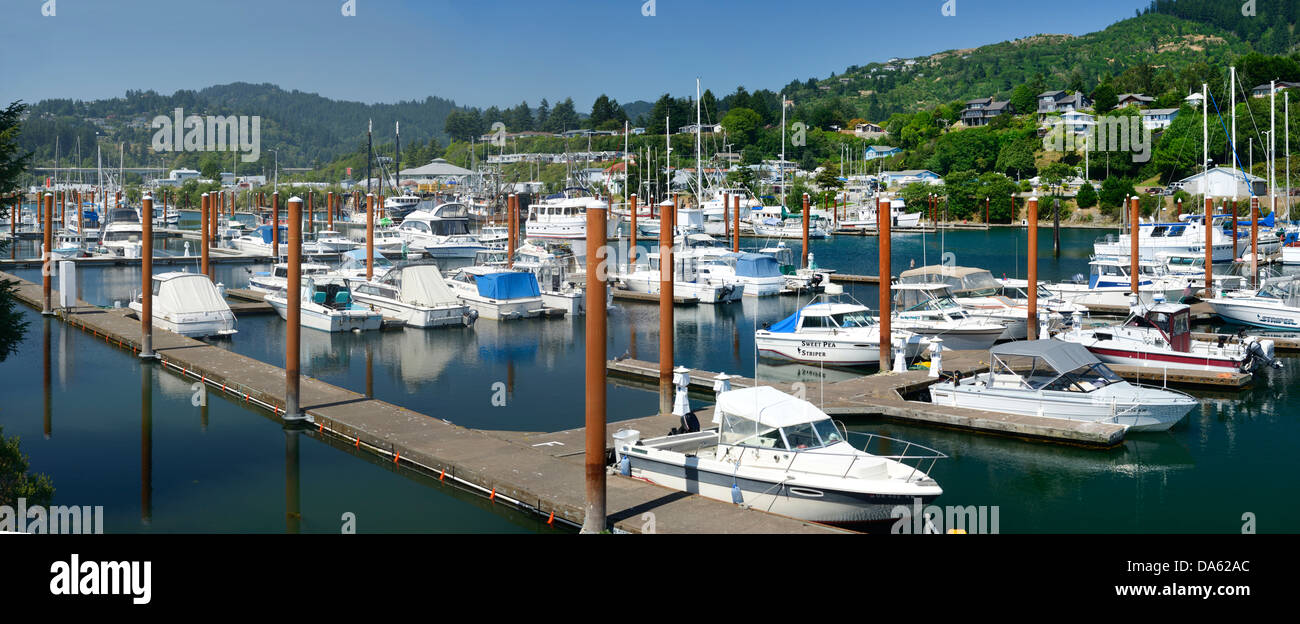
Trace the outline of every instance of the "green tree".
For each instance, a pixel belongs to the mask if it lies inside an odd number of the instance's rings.
[[[1099,196],[1102,212],[1107,216],[1115,216],[1123,206],[1126,199],[1136,193],[1130,180],[1116,176],[1109,176],[1102,182],[1102,189]]]
[[[19,138],[22,131],[22,117],[27,108],[20,100],[0,111],[0,196],[7,200],[0,202],[0,216],[8,216],[12,205],[7,199],[9,195],[19,189],[19,179],[31,159],[31,153],[21,149],[19,145]],[[10,280],[0,280],[0,362],[16,351],[26,332],[28,324],[17,309],[14,291],[17,282]],[[0,250],[4,250],[9,243],[5,243]],[[0,479],[4,478],[4,474],[0,473]],[[0,487],[0,495],[5,492]]]
[[[25,498],[29,508],[36,505],[48,507],[53,497],[54,489],[50,478],[44,474],[28,474],[29,458],[20,451],[20,440],[17,436],[7,437],[3,435],[3,426],[0,426],[0,505],[14,506],[19,498]]]
[[[1079,208],[1090,208],[1096,205],[1098,201],[1098,195],[1091,182],[1087,182],[1080,187],[1076,197],[1076,202]]]
[[[823,190],[837,190],[843,188],[845,182],[838,177],[838,171],[827,165],[819,172],[814,181],[817,187]]]
[[[750,108],[731,108],[724,117],[721,122],[729,137],[734,137],[740,145],[752,144],[762,121],[759,115]]]
[[[1113,109],[1118,104],[1118,96],[1113,87],[1108,83],[1101,83],[1090,96],[1094,103],[1094,108],[1097,113],[1104,113]]]

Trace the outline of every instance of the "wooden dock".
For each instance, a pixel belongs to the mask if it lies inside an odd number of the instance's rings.
[[[661,297],[657,294],[645,293],[641,293],[619,288],[611,289],[613,298],[617,300],[659,303]],[[675,305],[688,306],[699,304],[699,299],[695,297],[690,297],[674,296],[673,301]]]
[[[470,429],[304,376],[301,380],[301,405],[310,423],[307,427],[323,437],[361,449],[403,468],[457,483],[499,503],[511,505],[572,526],[581,526],[585,511],[585,471],[581,459],[583,433],[579,430],[549,434],[523,434]],[[834,528],[746,508],[669,489],[640,480],[610,474],[607,487],[607,515],[613,531],[673,533],[682,532],[731,533],[815,533],[840,532]],[[284,369],[154,327],[153,345],[165,370],[202,382],[244,404],[261,408],[278,418],[284,410]],[[59,319],[129,353],[139,353],[140,325],[128,309],[101,309],[80,301],[77,308],[57,311]],[[16,280],[18,300],[39,309],[41,305],[41,286],[0,272],[0,279]],[[657,430],[643,420],[610,423],[609,432],[628,426],[645,426],[647,431]]]
[[[858,275],[850,274],[830,273],[830,282],[849,283],[879,284],[879,275]]]
[[[1126,428],[1119,424],[1077,421],[985,411],[904,399],[920,392],[938,379],[929,378],[927,369],[900,373],[880,373],[837,382],[804,385],[803,390],[817,401],[827,414],[838,417],[881,417],[895,421],[1023,439],[1097,448],[1109,448],[1122,443]],[[641,386],[658,384],[658,363],[628,359],[607,362],[607,367],[612,375],[637,381]],[[986,367],[979,352],[945,351],[943,360],[945,370],[969,374]],[[716,372],[692,371],[690,375],[691,389],[711,394]],[[730,381],[733,388],[752,387],[755,380],[733,376]],[[796,391],[794,384],[761,382],[786,392]]]

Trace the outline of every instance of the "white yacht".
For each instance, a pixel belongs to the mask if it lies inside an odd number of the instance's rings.
[[[761,355],[800,362],[844,366],[879,365],[880,325],[870,309],[846,297],[844,302],[822,296],[817,302],[804,307],[790,316],[755,333],[756,347]],[[910,361],[916,358],[929,343],[921,337],[908,331],[893,331],[895,340],[903,341],[905,358]],[[888,369],[892,363],[886,363],[882,368]]]
[[[1162,266],[1161,275],[1187,280],[1190,286],[1195,290],[1199,290],[1205,287],[1205,254],[1198,254],[1167,252],[1157,253],[1156,264]],[[1215,293],[1225,290],[1237,290],[1244,286],[1246,279],[1243,275],[1231,273],[1214,272],[1212,266],[1212,279]],[[1248,257],[1243,261],[1249,263]]]
[[[641,439],[635,429],[615,433],[615,451],[622,473],[673,489],[809,521],[833,523],[851,523],[888,520],[894,507],[931,502],[943,493],[937,482],[927,473],[944,454],[910,442],[842,430],[830,417],[812,404],[767,386],[719,392],[713,413],[715,428],[699,431],[683,385],[679,383],[676,412],[693,425],[663,437]],[[866,451],[874,444],[902,450],[901,454],[879,455]],[[851,434],[864,438],[860,446],[849,442]]]
[[[253,272],[249,278],[249,289],[264,293],[283,293],[286,287],[288,272],[288,263],[276,263],[270,271]],[[313,263],[300,263],[300,270],[303,277],[323,276],[331,271],[330,267],[326,265]]]
[[[152,276],[152,307],[153,323],[163,329],[192,338],[212,336],[218,337],[229,336],[237,333],[235,316],[217,288],[206,275],[181,272],[167,272]],[[143,313],[141,294],[137,294],[128,306],[139,315]]]
[[[385,197],[383,208],[386,215],[391,219],[399,221],[405,218],[412,212],[416,210],[421,202],[421,198],[408,192],[402,195],[389,197]]]
[[[379,330],[383,315],[353,301],[351,290],[346,280],[340,277],[324,275],[302,278],[300,313],[301,326],[328,332]],[[265,294],[265,299],[283,319],[287,319],[287,292]]]
[[[365,253],[365,249],[354,249],[343,254],[339,267],[333,270],[332,273],[350,280],[367,280],[366,270],[367,266]],[[389,270],[394,267],[394,263],[376,250],[373,257],[373,278],[380,278]]]
[[[736,198],[741,196],[740,205],[740,220],[746,222],[751,211],[757,207],[761,207],[762,203],[745,189],[726,189],[715,191],[700,204],[703,220],[703,233],[718,237],[727,234],[735,221],[735,215],[731,214],[735,208]],[[724,191],[726,195],[727,206],[723,205]],[[724,217],[730,217],[731,222],[724,222]]]
[[[899,277],[899,283],[918,284],[932,283],[943,284],[949,287],[948,294],[973,316],[1003,325],[1005,329],[999,340],[1019,340],[1027,338],[1028,318],[1028,305],[1000,295],[1001,286],[987,269],[942,265],[931,265],[903,271]]]
[[[532,273],[524,271],[513,271],[493,267],[471,266],[458,269],[449,280],[450,285],[460,299],[477,311],[482,318],[493,320],[511,320],[536,317],[546,313],[537,279]]]
[[[753,231],[756,236],[770,238],[793,239],[802,240],[803,234],[802,221],[797,218],[789,218],[784,220],[766,219],[751,223]],[[811,219],[809,225],[809,239],[823,239],[829,237],[829,231],[819,219]]]
[[[100,236],[100,246],[108,250],[110,254],[133,258],[140,258],[142,252],[143,226],[136,211],[122,204],[109,211],[108,217]]]
[[[1184,214],[1178,223],[1138,223],[1139,259],[1155,260],[1159,253],[1178,253],[1205,254],[1206,233],[1203,215]],[[1231,235],[1223,232],[1224,223],[1230,220],[1230,215],[1214,215],[1211,220],[1211,236],[1212,258],[1214,263],[1233,261],[1233,245]],[[1094,253],[1098,256],[1129,257],[1131,250],[1131,236],[1110,234],[1094,243]]]
[[[413,246],[413,250],[422,252],[428,257],[438,259],[446,258],[471,259],[480,251],[487,251],[489,247],[480,242],[477,236],[469,234],[455,234],[446,236],[435,242],[428,242],[421,245]]]
[[[472,326],[478,317],[478,312],[462,302],[444,280],[437,266],[430,263],[400,264],[386,272],[383,276],[371,281],[355,281],[351,283],[353,298],[360,304],[367,305],[389,317],[400,319],[409,326],[423,328],[453,326]]]
[[[992,346],[1006,330],[1005,325],[973,316],[952,298],[946,284],[896,284],[892,286],[894,311],[891,328],[912,332],[930,339],[937,337],[942,339],[945,348],[960,350],[985,350]]]
[[[482,227],[478,235],[479,242],[490,249],[504,249],[508,243],[509,233],[507,226],[489,225]]]
[[[587,222],[586,211],[589,207],[600,208],[606,207],[606,203],[602,200],[589,196],[559,197],[552,196],[529,205],[526,223],[526,233],[529,238],[574,239],[585,239]],[[611,236],[616,230],[619,221],[614,218],[607,218],[607,236]]]
[[[936,404],[1068,420],[1121,424],[1133,431],[1164,431],[1181,421],[1198,403],[1196,399],[1179,392],[1133,385],[1123,380],[1080,344],[1045,339],[1004,343],[990,350],[990,372],[977,374],[954,383],[950,380],[930,386],[931,401]]]
[[[365,244],[349,239],[337,230],[320,230],[315,233],[315,237],[312,242],[304,244],[304,250],[322,254],[341,253],[357,249]]]
[[[264,256],[272,255],[273,230],[271,225],[259,225],[253,231],[240,236],[233,241],[233,246],[237,249],[246,253]],[[279,252],[280,257],[286,256],[288,252],[288,247],[285,243],[288,235],[287,226],[281,225],[278,232]]]
[[[1127,307],[1131,286],[1130,270],[1131,261],[1127,255],[1120,257],[1098,257],[1090,261],[1090,275],[1085,282],[1080,274],[1074,280],[1045,285],[1048,290],[1067,301],[1080,305],[1101,305],[1115,307]],[[1157,294],[1170,301],[1181,301],[1184,296],[1192,294],[1190,282],[1185,278],[1161,275],[1163,268],[1155,259],[1143,260],[1139,259],[1138,294],[1143,303],[1153,303]]]

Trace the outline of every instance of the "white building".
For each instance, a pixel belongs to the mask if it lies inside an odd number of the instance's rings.
[[[1251,197],[1251,190],[1256,195],[1267,195],[1267,182],[1263,178],[1249,174],[1243,171],[1225,167],[1214,167],[1209,170],[1208,175],[1204,172],[1187,177],[1174,185],[1191,194],[1214,197],[1235,197],[1243,199]],[[1251,188],[1247,187],[1246,179],[1250,179]]]
[[[1169,127],[1173,120],[1179,114],[1179,109],[1175,108],[1170,108],[1166,109],[1149,109],[1141,111],[1144,126],[1148,129],[1153,130],[1162,130]]]

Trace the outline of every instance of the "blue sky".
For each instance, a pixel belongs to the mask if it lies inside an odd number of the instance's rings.
[[[1133,15],[1148,0],[1092,0],[1083,3],[1048,0],[954,0],[956,16],[940,15],[946,0],[811,0],[653,0],[654,16],[643,16],[648,0],[353,0],[356,16],[342,16],[343,0],[0,0],[0,102],[52,98],[92,99],[121,96],[126,89],[151,89],[164,93],[238,81],[268,82],[337,99],[383,102],[438,96],[481,107],[573,98],[581,112],[603,91],[621,102],[656,98],[659,94],[694,95],[694,77],[721,96],[737,87],[778,89],[794,78],[824,77],[852,65],[987,44],[1039,33],[1086,34]],[[42,8],[52,2],[55,16],[42,16]]]

